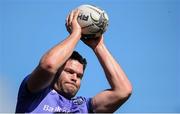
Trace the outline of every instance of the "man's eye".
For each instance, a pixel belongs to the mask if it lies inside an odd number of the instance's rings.
[[[78,78],[82,79],[82,75],[77,75]]]
[[[73,72],[68,70],[67,70],[65,71],[69,74],[73,74]]]

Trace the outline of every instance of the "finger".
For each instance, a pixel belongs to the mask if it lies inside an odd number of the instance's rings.
[[[74,13],[74,19],[77,19],[80,11],[77,9]]]
[[[74,11],[72,11],[69,16],[68,21],[68,25],[71,25],[72,19],[73,19]]]

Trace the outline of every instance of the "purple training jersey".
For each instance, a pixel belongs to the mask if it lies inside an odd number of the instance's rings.
[[[31,113],[53,113],[57,112],[68,113],[86,113],[91,112],[92,108],[91,107],[91,98],[78,97],[68,100],[70,99],[67,99],[58,93],[53,89],[51,87],[47,87],[47,88],[37,93],[32,93],[28,90],[27,85],[27,81],[28,77],[26,77],[23,81],[20,87],[18,95],[18,99],[16,108],[16,112],[19,113],[26,113],[24,112]]]

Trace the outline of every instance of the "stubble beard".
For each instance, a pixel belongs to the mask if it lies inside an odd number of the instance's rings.
[[[60,94],[69,99],[74,97],[75,96],[79,89],[72,85],[64,84],[65,85],[60,85],[60,87],[57,83],[54,85],[54,89]]]

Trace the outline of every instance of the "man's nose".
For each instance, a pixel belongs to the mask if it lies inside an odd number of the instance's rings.
[[[75,73],[73,73],[71,77],[71,80],[75,82],[77,81],[77,74]]]

